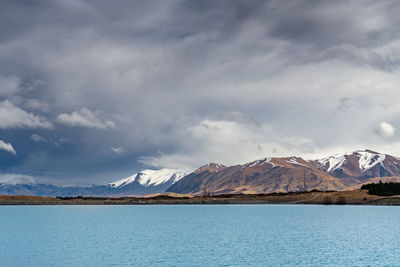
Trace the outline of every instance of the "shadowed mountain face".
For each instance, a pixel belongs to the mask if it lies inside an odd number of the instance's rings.
[[[186,170],[173,169],[145,170],[129,177],[106,185],[95,185],[87,187],[62,187],[51,185],[30,183],[24,184],[0,184],[0,195],[7,195],[67,196],[136,196],[167,192],[198,195],[209,194],[240,193],[261,193],[306,191],[315,189],[324,191],[329,190],[357,189],[361,184],[370,180],[375,181],[379,178],[386,179],[400,177],[400,159],[389,155],[382,154],[369,150],[358,150],[350,153],[338,154],[318,160],[308,161],[298,157],[276,158],[269,157],[251,162],[243,165],[225,166],[220,164],[212,163],[203,166],[193,172]]]

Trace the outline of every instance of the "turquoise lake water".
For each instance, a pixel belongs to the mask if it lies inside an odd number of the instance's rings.
[[[0,206],[0,266],[300,266],[400,266],[400,207],[351,206],[263,205],[177,205],[163,206]]]

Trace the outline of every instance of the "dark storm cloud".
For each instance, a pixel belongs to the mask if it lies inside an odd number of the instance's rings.
[[[399,146],[396,129],[400,123],[398,97],[400,46],[398,13],[400,5],[394,1],[126,1],[41,0],[37,1],[1,1],[0,13],[0,141],[15,148],[16,156],[4,149],[0,150],[1,172],[33,176],[39,179],[64,184],[106,182],[127,175],[148,165],[160,167],[194,167],[212,161],[233,164],[268,155],[286,155],[299,154],[312,157],[329,152],[369,146],[378,150],[394,151]],[[387,139],[388,128],[391,134]]]

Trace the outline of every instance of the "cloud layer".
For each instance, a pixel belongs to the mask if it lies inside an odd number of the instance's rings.
[[[196,167],[208,162],[235,164],[266,156],[287,156],[295,154],[311,158],[354,149],[367,148],[398,155],[400,140],[395,130],[400,126],[400,73],[399,69],[400,49],[400,4],[394,1],[188,1],[181,0],[167,1],[43,1],[34,2],[2,1],[0,14],[0,137],[16,147],[19,154],[1,153],[0,173],[24,173],[37,177],[46,177],[62,184],[109,182],[146,167]]]
[[[0,129],[17,128],[53,128],[53,125],[43,117],[32,114],[34,113],[29,113],[22,109],[13,105],[10,101],[6,100],[0,103]]]
[[[93,128],[106,129],[110,128],[114,128],[115,126],[114,122],[107,120],[109,121],[103,121],[98,118],[95,113],[86,108],[83,108],[79,111],[75,111],[70,114],[63,113],[59,115],[58,114],[57,120],[59,123],[64,124],[68,126],[73,126]]]
[[[0,150],[3,150],[11,153],[12,154],[16,155],[16,152],[11,144],[5,142],[1,140],[0,141]]]

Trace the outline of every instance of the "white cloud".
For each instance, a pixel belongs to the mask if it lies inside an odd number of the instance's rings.
[[[35,178],[31,176],[27,175],[10,173],[6,173],[8,174],[0,174],[0,183],[16,185],[17,184],[36,184]]]
[[[29,113],[22,109],[14,106],[10,101],[6,100],[0,103],[0,129],[17,128],[46,128],[50,129],[54,126],[44,118],[41,117],[32,113]]]
[[[10,143],[7,143],[1,140],[0,141],[0,150],[4,150],[13,154],[16,155],[16,152],[13,147]]]
[[[57,121],[62,124],[69,126],[74,126],[92,128],[107,129],[114,128],[116,124],[112,121],[108,120],[104,121],[98,118],[95,113],[86,108],[83,108],[79,111],[74,111],[70,114],[64,113],[60,114],[57,118]]]
[[[274,130],[268,125],[255,123],[250,121],[240,120],[212,120],[208,119],[186,128],[181,139],[185,146],[184,152],[180,152],[175,154],[166,154],[159,152],[160,155],[153,157],[141,157],[139,161],[145,164],[157,167],[186,168],[195,168],[203,164],[211,162],[221,163],[227,165],[242,164],[260,158],[268,156],[284,156],[313,154],[317,151],[315,145],[312,140],[303,137],[283,136],[279,134],[279,130]]]
[[[379,125],[379,134],[384,137],[393,137],[395,134],[396,130],[394,126],[387,122],[381,122]]]
[[[124,147],[119,147],[115,148],[110,148],[111,150],[117,154],[119,154],[123,153],[127,151]]]

